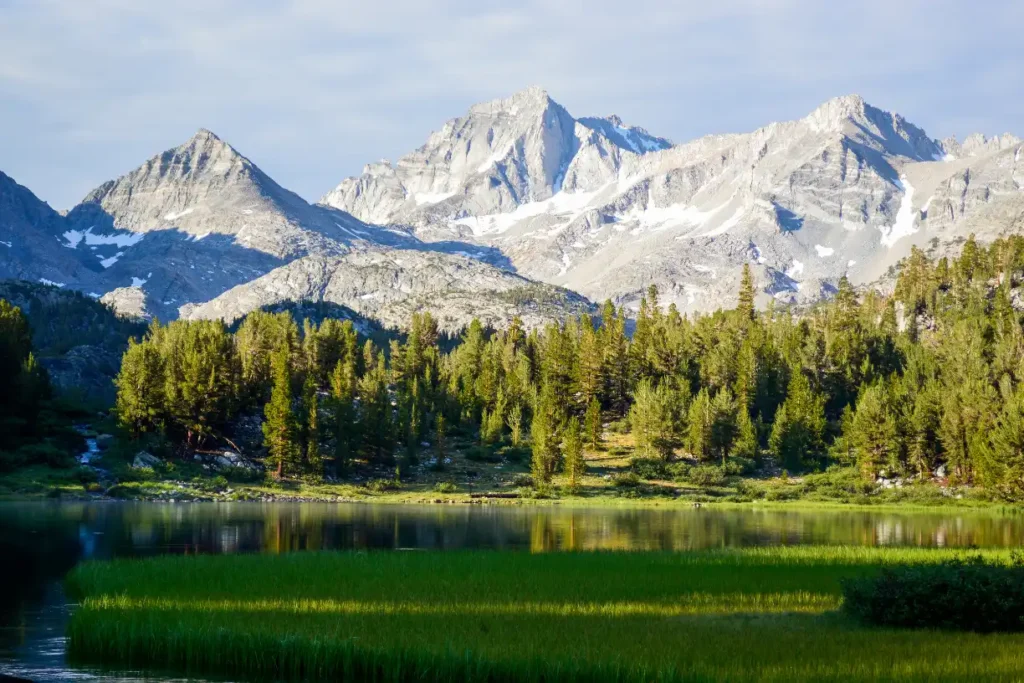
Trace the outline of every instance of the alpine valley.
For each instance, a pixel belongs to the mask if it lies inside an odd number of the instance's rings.
[[[465,115],[448,121],[419,148],[394,162],[372,163],[312,204],[284,188],[226,142],[206,130],[94,190],[67,213],[59,213],[0,172],[0,278],[29,280],[82,291],[136,317],[237,319],[254,310],[299,301],[334,303],[391,326],[404,323],[413,311],[431,310],[444,329],[459,329],[474,317],[499,328],[518,315],[527,327],[579,314],[605,298],[634,309],[649,284],[657,285],[663,305],[673,303],[683,312],[711,311],[735,300],[742,263],[752,265],[760,302],[807,303],[830,295],[843,274],[859,286],[879,281],[916,245],[933,254],[955,250],[972,232],[983,240],[1024,231],[1024,142],[1012,135],[935,140],[899,115],[873,107],[857,95],[831,99],[800,120],[773,124],[749,133],[710,136],[678,145],[611,116],[576,118],[539,88],[529,88],[507,98],[475,105]]]

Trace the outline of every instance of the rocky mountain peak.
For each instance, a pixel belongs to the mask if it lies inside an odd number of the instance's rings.
[[[541,111],[553,106],[562,107],[552,100],[546,90],[538,86],[531,86],[503,98],[498,98],[470,106],[469,115],[480,114],[490,116],[505,114],[512,116],[517,116],[524,113]]]
[[[829,99],[820,105],[806,117],[805,121],[817,130],[825,131],[830,130],[840,130],[848,121],[863,119],[868,106],[863,97],[857,94],[850,94]]]
[[[815,132],[840,134],[879,152],[908,158],[918,161],[927,161],[940,158],[945,154],[939,143],[929,138],[925,132],[899,115],[880,109],[866,102],[862,96],[854,94],[830,99],[818,107],[803,120]]]
[[[1009,133],[989,137],[980,133],[975,133],[967,136],[961,143],[954,135],[942,140],[940,144],[945,153],[954,158],[962,158],[979,156],[1008,149],[1021,144],[1022,139]]]

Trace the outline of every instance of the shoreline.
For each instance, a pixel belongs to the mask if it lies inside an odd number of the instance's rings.
[[[1024,505],[976,500],[953,500],[939,504],[886,502],[870,503],[829,500],[738,501],[696,501],[682,497],[625,498],[616,496],[524,497],[510,498],[506,491],[490,497],[484,492],[474,493],[440,494],[428,491],[415,491],[361,495],[339,493],[278,493],[241,486],[224,495],[185,492],[179,497],[156,494],[114,496],[69,490],[58,496],[46,493],[8,494],[0,495],[0,503],[112,503],[221,504],[240,503],[249,504],[300,503],[315,504],[463,507],[512,507],[641,510],[645,509],[682,510],[706,509],[748,511],[835,511],[932,514],[965,513],[1010,516],[1024,513]],[[350,489],[351,485],[338,485]]]

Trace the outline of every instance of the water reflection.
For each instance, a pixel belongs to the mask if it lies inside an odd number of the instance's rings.
[[[34,566],[41,565],[60,575],[80,557],[107,557],[172,553],[279,552],[328,549],[469,548],[516,549],[536,552],[570,550],[676,550],[767,545],[824,544],[944,546],[1017,546],[1024,542],[1024,516],[971,512],[909,513],[833,510],[738,509],[636,509],[494,506],[421,506],[300,503],[290,504],[35,503],[31,504],[0,504],[0,542],[8,546],[4,556]]]
[[[503,506],[409,506],[397,505],[237,503],[199,504],[141,503],[0,503],[0,565],[9,590],[0,591],[0,671],[42,681],[94,678],[100,674],[69,670],[64,662],[62,636],[68,608],[60,586],[60,579],[81,559],[192,553],[281,552],[336,549],[441,549],[486,548],[537,552],[583,550],[672,550],[769,545],[826,544],[942,546],[1018,546],[1024,544],[1024,516],[973,512],[904,513],[834,510],[735,509],[634,509]],[[121,677],[100,676],[109,680],[133,680],[132,676]]]

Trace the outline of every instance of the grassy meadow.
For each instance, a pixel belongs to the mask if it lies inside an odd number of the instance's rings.
[[[957,555],[953,550],[805,546],[675,553],[575,553],[541,554],[494,552],[301,553],[281,555],[189,556],[84,563],[69,576],[68,587],[82,602],[69,624],[69,654],[75,662],[119,668],[153,668],[191,674],[253,678],[370,681],[819,681],[860,680],[941,681],[1003,681],[1024,679],[1024,635],[992,635],[865,628],[841,613],[840,579],[869,574],[888,564],[937,562]],[[985,551],[990,559],[1009,558],[1008,551]]]

